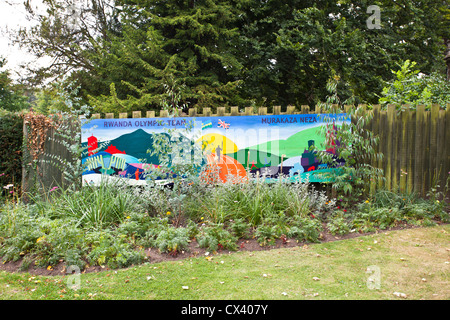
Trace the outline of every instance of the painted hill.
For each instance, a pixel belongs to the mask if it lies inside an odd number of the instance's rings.
[[[116,148],[121,151],[125,151],[126,154],[142,160],[143,163],[149,163],[156,164],[160,163],[157,155],[150,156],[152,155],[146,151],[152,149],[155,139],[156,134],[151,134],[146,132],[142,129],[138,129],[128,134],[125,134],[112,140],[106,142],[102,142],[102,147],[98,150],[99,152],[104,151],[111,146],[117,147]],[[83,142],[82,146],[87,149],[87,142]],[[166,133],[161,133],[167,137],[170,136]],[[85,156],[83,153],[83,157],[87,156],[87,153]],[[183,137],[187,140],[189,138]]]
[[[313,127],[315,128],[306,129],[298,132],[292,135],[288,138],[284,140],[278,140],[270,141],[263,143],[248,148],[246,149],[258,150],[262,152],[270,153],[272,155],[278,155],[281,159],[281,155],[286,155],[285,159],[293,157],[300,156],[308,146],[308,140],[314,140],[316,147],[323,148],[325,137],[319,134],[320,127]]]
[[[235,159],[244,166],[245,169],[249,168],[250,169],[254,169],[252,164],[258,168],[266,167],[271,166],[278,166],[281,161],[281,157],[277,155],[262,151],[259,151],[252,148],[246,148],[242,149],[235,153],[227,154],[228,156]],[[248,155],[250,151],[250,156]]]

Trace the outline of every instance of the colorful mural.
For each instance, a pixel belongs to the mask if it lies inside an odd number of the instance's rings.
[[[247,172],[262,174],[268,182],[277,180],[281,174],[289,179],[316,182],[327,181],[326,173],[336,168],[330,168],[318,161],[315,150],[325,150],[325,136],[319,132],[321,126],[328,124],[329,130],[338,130],[343,121],[350,122],[345,114],[299,114],[293,115],[236,116],[221,117],[112,119],[96,119],[88,121],[82,125],[82,142],[86,150],[82,158],[86,168],[83,177],[83,183],[96,183],[104,176],[120,179],[125,178],[132,184],[144,184],[149,172],[160,165],[158,156],[152,155],[147,151],[152,149],[156,134],[174,134],[202,148],[194,149],[202,154],[185,153],[177,156],[184,161],[198,161],[206,158],[204,170],[199,174],[207,180],[214,173],[219,181],[227,181],[232,178],[247,179]],[[339,141],[329,141],[327,151],[339,162],[335,147]]]

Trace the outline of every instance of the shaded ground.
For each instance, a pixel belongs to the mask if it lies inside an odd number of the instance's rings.
[[[215,254],[203,248],[200,248],[195,240],[190,243],[188,250],[178,253],[176,256],[168,253],[161,253],[157,248],[146,248],[145,252],[148,258],[147,262],[156,263],[166,261],[182,260],[193,257],[211,255]],[[280,248],[298,247],[307,244],[307,242],[299,242],[294,239],[277,240],[274,245],[261,246],[255,239],[238,239],[238,251],[219,250],[217,253],[223,254],[230,254],[241,251],[255,251],[268,250]],[[61,275],[66,273],[66,264],[62,262],[50,269],[46,268],[41,268],[35,267],[32,262],[27,270],[19,270],[23,260],[12,262],[3,262],[0,257],[0,270],[12,272],[27,272],[34,275],[53,276]],[[320,242],[322,243],[358,237],[372,234],[380,232],[385,232],[393,230],[418,228],[420,227],[405,224],[400,226],[368,233],[360,233],[356,232],[343,235],[332,235],[328,230],[324,224]],[[105,266],[88,266],[82,273],[99,272],[110,269]],[[436,221],[437,225],[442,225],[442,222]]]

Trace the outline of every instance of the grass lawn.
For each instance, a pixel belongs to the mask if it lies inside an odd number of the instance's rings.
[[[314,299],[355,300],[419,299],[446,300],[450,299],[450,244],[449,240],[450,228],[449,224],[432,227],[382,232],[377,234],[351,239],[284,249],[203,256],[180,261],[173,261],[142,265],[120,270],[106,270],[102,272],[68,276],[63,275],[54,277],[34,276],[27,273],[16,273],[0,272],[0,299],[7,300],[25,299],[38,300],[107,299],[122,300],[145,300],[152,299],[175,300],[283,300],[287,299],[302,300]],[[79,290],[72,290],[70,286],[79,280]],[[366,268],[371,267],[375,272],[369,273]]]

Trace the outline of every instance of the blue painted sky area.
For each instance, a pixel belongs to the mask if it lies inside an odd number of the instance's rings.
[[[86,142],[89,136],[94,135],[100,142],[114,139],[124,134],[132,133],[136,130],[141,129],[149,133],[160,133],[176,129],[182,134],[192,139],[196,140],[203,135],[210,133],[222,134],[236,143],[239,149],[254,145],[271,140],[286,139],[290,136],[302,130],[320,126],[335,121],[336,124],[340,124],[344,121],[348,122],[350,121],[345,114],[299,114],[295,115],[274,115],[252,116],[199,117],[195,118],[186,117],[176,118],[95,119],[87,121],[82,127],[82,142]]]

